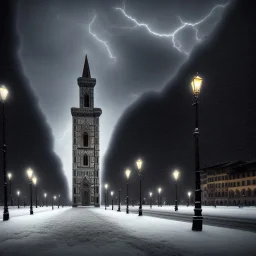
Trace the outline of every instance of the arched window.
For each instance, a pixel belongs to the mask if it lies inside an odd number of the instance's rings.
[[[89,94],[86,93],[84,96],[84,107],[89,107]]]
[[[83,160],[83,165],[88,166],[89,162],[88,155],[84,155]]]
[[[85,132],[83,136],[83,146],[88,147],[88,143],[89,137],[87,132]]]
[[[251,189],[248,189],[247,192],[247,196],[251,197],[250,196],[252,195],[252,193]]]

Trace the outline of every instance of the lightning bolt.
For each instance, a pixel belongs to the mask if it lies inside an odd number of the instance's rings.
[[[187,27],[191,27],[195,32],[195,37],[196,41],[200,41],[201,40],[198,36],[198,34],[199,30],[198,30],[197,26],[201,24],[205,21],[212,15],[215,10],[220,8],[224,8],[229,4],[227,3],[224,5],[219,4],[212,8],[212,9],[205,17],[198,21],[194,23],[189,22],[185,22],[179,17],[178,17],[181,23],[181,26],[180,26],[173,31],[169,33],[159,33],[152,30],[148,24],[139,22],[138,20],[130,15],[129,16],[125,10],[125,4],[123,3],[124,7],[123,8],[119,7],[114,7],[114,9],[119,11],[128,19],[132,22],[133,22],[134,26],[129,29],[133,29],[137,27],[142,27],[146,29],[149,33],[155,36],[160,37],[170,38],[172,42],[173,47],[178,50],[178,51],[187,55],[189,55],[189,52],[187,52],[183,49],[182,45],[179,40],[176,39],[177,34]],[[126,27],[121,27],[124,28],[128,28]]]
[[[111,52],[110,48],[107,41],[104,41],[98,37],[95,33],[92,32],[91,27],[95,21],[96,17],[96,15],[95,15],[89,25],[89,33],[98,41],[102,44],[103,44],[106,49],[108,53],[109,57],[115,61],[116,59],[115,55],[114,57],[113,54]]]

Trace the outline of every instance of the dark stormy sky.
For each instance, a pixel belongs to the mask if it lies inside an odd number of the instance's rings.
[[[37,97],[39,107],[52,131],[53,137],[53,150],[60,157],[70,188],[72,163],[71,154],[71,119],[70,108],[78,106],[78,87],[76,81],[77,77],[81,76],[84,57],[87,52],[92,76],[98,80],[95,89],[95,107],[102,107],[103,113],[101,117],[100,127],[101,171],[109,175],[109,179],[126,167],[127,161],[110,171],[109,161],[106,156],[119,149],[109,142],[115,137],[116,124],[127,108],[135,103],[140,102],[143,94],[150,91],[160,92],[183,63],[190,59],[190,53],[195,46],[201,47],[205,40],[222,22],[223,15],[227,12],[231,4],[224,6],[227,2],[222,0],[204,1],[193,1],[187,0],[177,1],[129,0],[125,1],[125,10],[123,1],[107,0],[88,0],[78,1],[50,0],[39,1],[26,0],[18,2],[17,17],[16,23],[20,42],[19,49],[19,58],[21,62],[24,76],[28,79],[28,85]],[[155,153],[157,158],[161,151],[159,148],[152,148],[150,146],[146,149]],[[139,134],[147,132],[138,127],[138,131],[131,131]],[[128,146],[132,152],[136,144]],[[110,161],[119,161],[117,156]],[[175,111],[175,107],[164,111]],[[191,24],[184,27],[184,21]],[[143,129],[152,129],[145,126]],[[137,123],[132,123],[135,128]],[[197,41],[196,36],[201,40]],[[114,162],[111,167],[115,166]]]

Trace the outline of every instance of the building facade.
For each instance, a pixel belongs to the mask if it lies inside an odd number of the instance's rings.
[[[86,206],[91,205],[98,206],[100,205],[99,160],[99,118],[102,112],[101,108],[94,108],[94,88],[96,84],[96,79],[91,77],[88,60],[86,55],[82,76],[77,79],[79,90],[79,108],[71,107],[72,121],[72,143],[73,147],[72,152],[73,165],[72,176],[72,203],[73,207],[80,206]]]
[[[213,205],[252,206],[256,206],[256,161],[244,162],[246,161],[238,161],[234,162],[228,162],[214,165],[206,167],[201,170],[201,178],[202,200],[202,205]]]

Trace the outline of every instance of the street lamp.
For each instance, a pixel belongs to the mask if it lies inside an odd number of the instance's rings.
[[[150,208],[152,208],[152,192],[149,192],[150,198]]]
[[[127,202],[126,213],[129,214],[129,203],[128,188],[128,180],[130,176],[131,171],[128,169],[126,169],[125,174],[126,174],[127,182]]]
[[[34,214],[33,213],[32,200],[32,179],[33,171],[30,167],[28,170],[27,168],[27,174],[29,179],[30,187],[30,215]]]
[[[0,96],[2,100],[2,104],[3,120],[3,158],[3,170],[4,180],[3,178],[4,186],[4,208],[3,217],[3,221],[5,221],[9,220],[9,214],[7,200],[7,185],[6,166],[6,150],[5,131],[5,112],[4,103],[6,99],[8,94],[8,90],[2,85],[0,88]]]
[[[13,206],[12,191],[12,179],[11,181],[12,177],[12,173],[9,172],[8,175],[10,187],[10,193],[9,191],[10,195],[10,205]]]
[[[196,75],[193,79],[191,83],[195,101],[192,106],[195,106],[195,128],[194,132],[195,144],[195,186],[196,184],[195,191],[195,204],[193,220],[192,229],[194,231],[202,231],[202,227],[203,221],[201,205],[201,183],[200,176],[199,155],[199,135],[198,114],[198,98],[200,91],[203,79],[197,75]]]
[[[108,184],[105,184],[105,209],[106,211],[107,203],[107,194]]]
[[[54,208],[54,203],[56,199],[56,196],[53,196],[52,199],[52,211]]]
[[[19,189],[17,192],[18,198],[18,208],[20,208],[19,203],[20,193]]]
[[[188,195],[188,205],[187,206],[191,205],[190,204],[190,200],[191,192],[189,190]]]
[[[158,188],[158,208],[161,204],[160,199],[160,194],[162,190],[162,188]]]
[[[112,211],[113,209],[113,197],[114,193],[115,192],[111,191],[112,203]]]
[[[117,211],[121,212],[120,203],[120,197],[121,189],[119,189],[119,196],[118,209]]]
[[[175,180],[175,189],[176,193],[175,206],[175,211],[179,210],[178,209],[178,205],[177,192],[177,181],[179,176],[179,172],[180,171],[176,170],[173,172],[173,176]]]
[[[142,213],[142,204],[141,195],[141,191],[142,187],[141,189],[142,183],[141,178],[141,174],[142,162],[143,164],[142,160],[138,159],[136,162],[136,164],[137,166],[140,179],[140,201],[139,212],[139,216],[140,216],[144,215]]]
[[[46,207],[48,207],[47,202],[47,193],[44,193],[44,195]]]
[[[36,203],[36,209],[37,207],[37,185],[36,187],[37,183],[37,178],[34,176],[32,179],[33,183],[35,187],[35,191]]]
[[[60,201],[60,193],[58,196],[58,207],[59,209]]]

